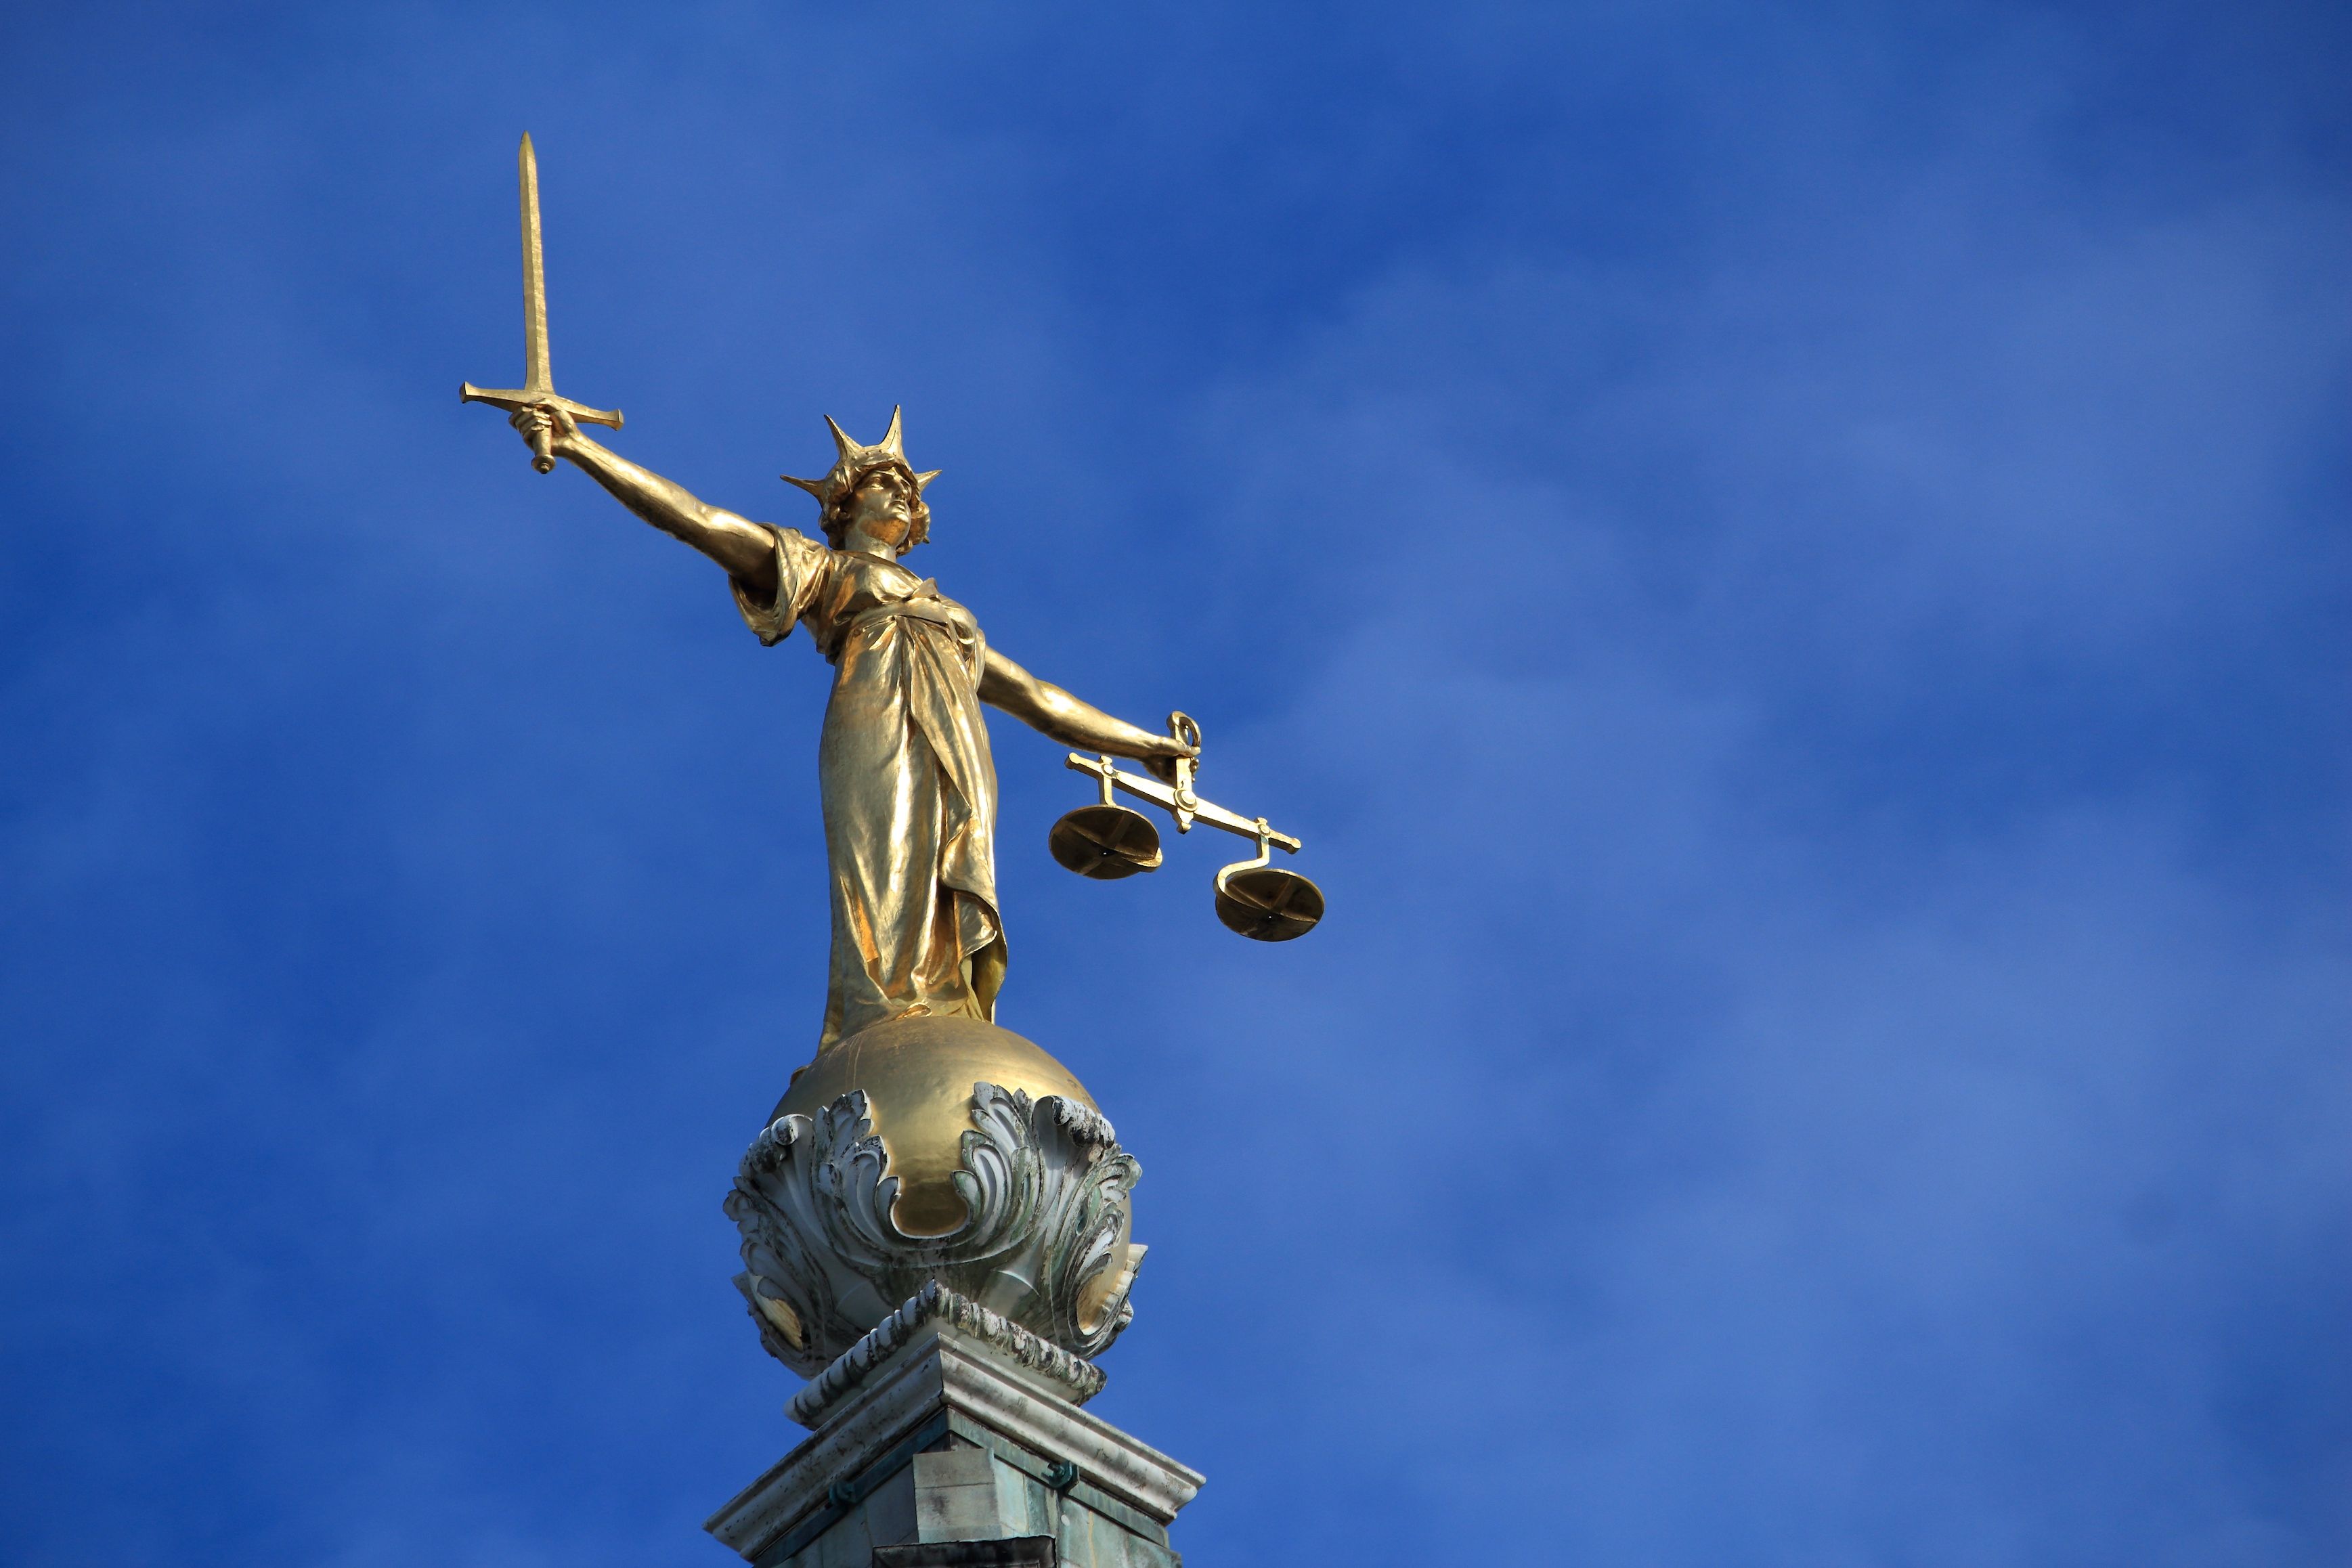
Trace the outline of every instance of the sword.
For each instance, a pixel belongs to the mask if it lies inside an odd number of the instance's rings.
[[[522,261],[526,339],[526,385],[520,389],[491,390],[461,382],[461,402],[482,402],[511,413],[536,406],[560,407],[578,421],[618,429],[623,426],[621,412],[594,410],[554,394],[549,363],[548,332],[537,168],[532,141],[527,132],[522,137],[519,156]],[[554,468],[551,432],[540,431],[531,435],[534,470],[545,475]]]

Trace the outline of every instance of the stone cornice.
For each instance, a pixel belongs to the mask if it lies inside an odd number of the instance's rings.
[[[786,1414],[803,1426],[818,1427],[827,1414],[932,1321],[950,1325],[1037,1378],[1055,1385],[1055,1394],[1077,1405],[1099,1393],[1108,1379],[1100,1369],[933,1280],[818,1373],[789,1404]]]

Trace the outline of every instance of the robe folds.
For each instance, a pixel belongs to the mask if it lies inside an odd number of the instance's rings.
[[[830,872],[831,957],[820,1052],[879,1022],[919,1014],[962,1015],[991,1022],[1005,964],[1005,945],[992,869],[998,783],[978,693],[986,652],[984,636],[969,610],[939,594],[935,584],[878,556],[832,549],[793,530],[772,527],[778,588],[772,603],[761,603],[734,581],[736,605],[763,644],[773,646],[802,623],[835,671],[819,749],[819,781]]]

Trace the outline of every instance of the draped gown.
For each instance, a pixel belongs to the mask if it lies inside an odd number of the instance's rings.
[[[830,872],[831,940],[828,994],[820,1052],[879,1022],[918,1014],[961,1015],[991,1022],[1006,958],[993,875],[997,783],[978,691],[986,652],[984,637],[971,613],[902,566],[874,555],[832,549],[793,530],[771,526],[778,587],[772,603],[761,603],[734,579],[736,605],[764,645],[774,646],[801,623],[836,670],[820,741],[819,777]]]

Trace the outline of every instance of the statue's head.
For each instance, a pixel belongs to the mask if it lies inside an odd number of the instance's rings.
[[[940,470],[917,473],[908,465],[902,447],[900,410],[895,406],[887,431],[878,445],[864,446],[848,437],[828,415],[825,419],[837,446],[836,462],[820,480],[780,475],[787,482],[810,492],[821,503],[820,525],[831,545],[839,549],[849,528],[864,521],[872,532],[897,531],[903,522],[904,540],[896,542],[900,552],[926,542],[929,513],[921,493]]]

